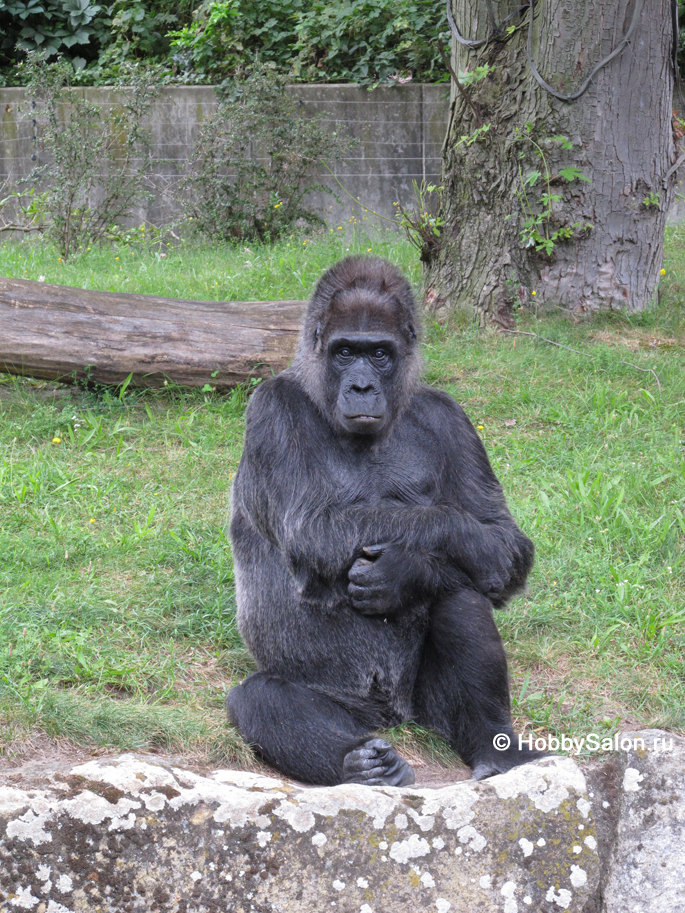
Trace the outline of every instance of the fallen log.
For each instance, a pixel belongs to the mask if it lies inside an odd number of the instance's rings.
[[[68,382],[83,381],[104,384],[120,384],[131,374],[131,383],[140,386],[161,386],[165,381],[192,387],[210,385],[219,389],[231,387],[250,378],[270,376],[286,367],[294,352],[305,301],[226,302],[181,300],[147,295],[95,291],[0,277],[0,372]]]

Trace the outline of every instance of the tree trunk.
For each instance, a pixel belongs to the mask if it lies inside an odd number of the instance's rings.
[[[71,382],[81,380],[104,384],[120,384],[132,373],[132,383],[142,386],[161,386],[165,381],[190,386],[225,388],[254,377],[266,377],[285,368],[294,352],[306,302],[296,301],[252,302],[185,301],[151,296],[84,290],[15,279],[0,278],[0,372]]]
[[[553,97],[535,80],[526,56],[530,9],[509,20],[496,39],[476,51],[453,41],[453,67],[464,72],[486,64],[492,68],[487,76],[467,87],[476,108],[475,114],[452,86],[452,107],[443,160],[442,226],[439,250],[430,258],[423,273],[428,308],[474,307],[478,322],[511,325],[516,307],[548,304],[578,311],[624,308],[634,312],[650,305],[655,298],[663,256],[664,231],[675,175],[668,175],[676,157],[672,131],[673,43],[671,0],[551,0],[536,2],[532,34],[532,55],[540,75],[560,93],[570,94],[580,87],[597,64],[615,49],[629,28],[638,2],[636,26],[627,46],[593,77],[586,92],[570,103]],[[487,0],[451,0],[454,19],[462,37],[479,38],[489,32]],[[491,0],[490,7],[499,21],[517,10],[522,0]],[[507,36],[508,25],[517,29]]]

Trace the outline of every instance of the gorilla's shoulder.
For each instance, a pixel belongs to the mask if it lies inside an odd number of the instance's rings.
[[[296,378],[285,372],[259,384],[251,397],[248,407],[247,415],[248,421],[251,419],[278,418],[286,420],[291,417],[295,419],[314,409],[314,405]]]
[[[444,433],[450,429],[457,431],[472,427],[470,422],[461,405],[448,393],[425,384],[419,384],[415,393],[410,408],[411,414],[425,427]]]
[[[253,394],[247,407],[246,428],[248,434],[254,434],[258,429],[260,436],[270,436],[286,429],[293,429],[316,420],[318,413],[316,407],[302,387],[298,379],[285,373],[261,382]]]

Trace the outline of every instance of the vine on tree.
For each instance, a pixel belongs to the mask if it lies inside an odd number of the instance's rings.
[[[557,243],[586,235],[594,226],[589,222],[577,222],[554,229],[554,224],[557,220],[554,206],[563,200],[563,193],[553,191],[553,186],[562,181],[570,184],[576,181],[591,183],[591,179],[578,168],[571,166],[560,168],[555,176],[551,174],[548,161],[541,144],[533,138],[533,123],[526,123],[523,130],[516,129],[516,141],[520,144],[528,144],[532,149],[540,167],[532,169],[524,175],[520,164],[526,152],[521,150],[518,165],[519,187],[517,194],[521,203],[524,216],[520,232],[521,243],[526,248],[534,247],[536,251],[551,256]],[[556,135],[541,141],[548,145],[557,144],[566,151],[574,148],[568,137]],[[530,191],[542,182],[544,188],[536,200]]]

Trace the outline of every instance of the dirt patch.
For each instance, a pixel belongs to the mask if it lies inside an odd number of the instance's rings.
[[[0,755],[0,783],[30,782],[32,786],[41,784],[51,779],[51,775],[56,772],[67,773],[72,767],[96,758],[106,757],[114,753],[104,749],[100,750],[76,746],[66,740],[54,740],[40,734],[34,734],[24,742],[14,743]]]
[[[592,334],[591,339],[597,342],[614,346],[622,346],[634,351],[642,349],[659,349],[683,346],[683,341],[672,337],[656,336],[648,332],[637,329],[618,333],[607,330],[601,330]]]
[[[119,757],[123,752],[107,749],[94,749],[74,745],[66,740],[54,740],[38,733],[19,745],[15,743],[7,753],[0,756],[0,785],[19,785],[32,788],[51,784],[56,776],[61,779],[74,767],[95,759]],[[454,765],[447,765],[405,750],[404,755],[415,770],[416,786],[424,788],[440,788],[469,777],[471,772],[456,759]],[[199,762],[195,759],[156,753],[134,752],[134,756],[142,760],[159,761],[206,776],[218,767],[214,765]],[[249,767],[251,771],[283,780],[298,786],[308,786],[285,777],[274,769],[253,759]]]
[[[10,401],[18,398],[18,387],[30,390],[31,394],[36,396],[42,400],[53,399],[76,398],[80,390],[67,383],[63,384],[47,381],[39,381],[17,376],[15,380],[0,382],[0,398]],[[11,375],[0,375],[0,377],[6,377]]]
[[[471,772],[469,768],[456,762],[453,766],[445,766],[428,759],[423,759],[418,761],[413,758],[408,758],[415,772],[416,779],[415,786],[423,788],[438,788],[447,786],[459,781],[469,779]]]

